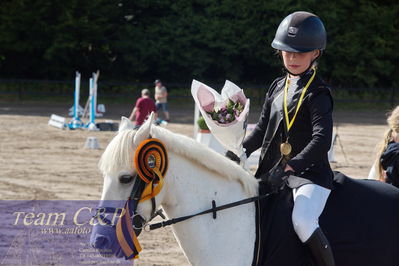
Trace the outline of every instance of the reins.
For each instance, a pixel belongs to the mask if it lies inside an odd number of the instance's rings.
[[[272,192],[266,194],[248,198],[241,200],[222,205],[218,206],[216,206],[216,204],[214,200],[212,202],[212,208],[195,214],[174,218],[160,222],[152,224],[148,224],[148,229],[145,231],[150,231],[154,230],[171,225],[187,220],[194,217],[210,213],[213,213],[213,219],[217,218],[216,212],[219,211],[227,209],[246,204],[254,202],[268,197],[275,193],[276,192]]]

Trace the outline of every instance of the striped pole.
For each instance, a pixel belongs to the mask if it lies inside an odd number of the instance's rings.
[[[74,99],[73,114],[73,118],[69,124],[68,125],[70,129],[75,129],[80,128],[83,126],[83,122],[81,120],[79,116],[79,110],[80,94],[80,90],[81,74],[77,71],[76,70],[75,79],[75,84]]]
[[[75,83],[75,87],[74,104],[74,119],[79,119],[78,108],[79,108],[80,94],[80,80],[81,76],[79,72],[77,70],[76,72]]]
[[[91,77],[89,81],[90,83],[90,123],[94,123],[95,121],[95,102],[94,98],[95,94],[94,92],[95,90],[94,83],[94,79],[92,78]]]
[[[85,126],[90,130],[98,130],[95,123],[96,111],[96,84],[97,76],[94,72],[92,76],[89,81],[90,93],[89,98],[90,96],[89,108],[90,112],[89,117],[89,123]]]

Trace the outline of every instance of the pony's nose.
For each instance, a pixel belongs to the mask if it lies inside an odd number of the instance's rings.
[[[96,234],[95,240],[93,244],[92,242],[92,247],[98,249],[106,249],[110,248],[111,244],[110,238],[104,235]]]

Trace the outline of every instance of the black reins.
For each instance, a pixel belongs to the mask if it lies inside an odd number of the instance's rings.
[[[213,199],[212,204],[212,208],[190,215],[183,216],[162,221],[157,223],[149,224],[145,225],[158,215],[165,219],[161,209],[155,211],[155,199],[152,203],[153,207],[151,218],[147,223],[143,218],[139,219],[133,219],[141,216],[134,211],[132,222],[135,230],[140,230],[145,227],[147,231],[151,231],[168,226],[179,223],[197,216],[199,216],[211,213],[213,214],[213,219],[217,219],[217,211],[221,211],[227,209],[254,202],[264,199],[276,193],[275,191],[269,193],[244,199],[226,204],[218,206],[216,206],[216,203]],[[101,217],[104,222],[108,225],[114,226],[111,222],[100,214],[99,213],[100,209],[104,213],[115,212],[116,209],[111,207],[102,207],[97,209],[98,213],[94,216]],[[142,186],[141,182],[136,182],[132,190],[132,197],[128,200],[138,201],[137,192],[141,191]],[[140,225],[134,224],[139,222],[143,223]]]
[[[277,192],[272,192],[266,194],[248,198],[230,203],[218,206],[216,206],[216,204],[214,200],[212,202],[212,208],[206,210],[195,214],[174,218],[164,221],[148,225],[148,230],[150,231],[154,230],[174,224],[187,220],[194,217],[210,213],[213,213],[213,219],[216,219],[217,215],[216,216],[217,211],[219,211],[238,206],[254,202],[268,197]]]
[[[213,219],[217,219],[217,211],[220,211],[238,206],[258,201],[276,193],[276,190],[263,195],[247,198],[226,204],[217,206],[215,200],[211,200],[212,208],[193,214],[170,219],[158,223],[148,224],[158,215],[164,219],[166,218],[163,214],[162,209],[156,209],[156,204],[155,197],[151,197],[152,212],[149,220],[147,221],[134,210],[129,215],[131,218],[133,226],[137,236],[140,234],[142,229],[149,231],[175,224],[195,217],[210,213],[213,213]],[[147,183],[136,174],[132,190],[128,199],[132,204],[132,206],[137,206]],[[112,207],[99,207],[96,214],[92,217],[99,218],[107,225],[115,227],[103,214],[117,211],[117,209]],[[154,173],[153,178],[159,178]],[[154,186],[153,181],[150,185]]]

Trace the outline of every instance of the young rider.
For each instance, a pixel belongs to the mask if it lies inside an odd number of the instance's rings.
[[[271,46],[277,50],[281,57],[287,74],[283,77],[277,78],[272,84],[266,96],[261,115],[254,131],[244,142],[247,157],[257,149],[261,147],[261,154],[256,177],[268,176],[272,185],[279,186],[282,179],[286,178],[291,174],[298,176],[305,180],[300,186],[293,189],[294,206],[292,216],[292,220],[295,231],[302,242],[308,245],[318,265],[335,265],[332,250],[326,237],[318,224],[318,219],[324,208],[332,187],[333,174],[329,164],[327,154],[331,144],[333,123],[332,118],[333,101],[329,89],[316,73],[316,61],[321,55],[326,46],[326,33],[323,23],[316,15],[306,12],[295,12],[286,17],[279,26]]]

